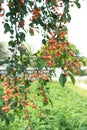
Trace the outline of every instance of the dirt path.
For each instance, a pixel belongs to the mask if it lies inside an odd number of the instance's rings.
[[[84,82],[87,81],[87,76],[77,76],[75,77],[76,83],[76,85],[81,88],[87,90],[87,84]]]
[[[80,82],[82,83],[76,83],[77,86],[83,89],[87,90],[87,84]]]

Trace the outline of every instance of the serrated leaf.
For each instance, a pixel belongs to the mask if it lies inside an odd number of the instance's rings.
[[[73,84],[75,84],[75,80],[74,76],[72,72],[68,71],[69,76]]]
[[[15,119],[14,115],[12,113],[8,113],[7,118],[13,123]]]
[[[59,83],[62,84],[60,85],[64,87],[67,80],[66,76],[63,74],[61,74],[59,78]]]

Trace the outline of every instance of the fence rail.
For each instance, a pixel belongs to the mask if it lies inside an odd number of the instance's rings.
[[[36,74],[40,71],[38,68],[28,68],[27,70],[28,74],[32,75],[33,73]],[[7,74],[7,70],[2,68],[1,70],[0,68],[0,75],[4,75]],[[43,71],[44,74],[47,74],[53,69],[49,68],[45,69],[47,68],[42,69],[44,70],[40,70]]]

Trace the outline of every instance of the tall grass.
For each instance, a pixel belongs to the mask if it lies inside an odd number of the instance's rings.
[[[39,96],[36,97],[35,95],[35,91],[37,87],[37,82],[36,82],[32,84],[31,88],[32,94],[31,92],[30,97],[33,97],[36,102],[38,107],[36,111],[36,109],[30,109],[30,113],[33,113],[29,116],[31,116],[31,126],[32,130],[87,130],[87,91],[79,88],[78,87],[71,84],[72,83],[67,83],[65,87],[61,87],[58,83],[59,82],[52,82],[48,83],[47,87],[49,87],[49,96],[52,102],[53,106],[50,103],[46,106],[42,106],[42,104],[41,100]],[[24,130],[25,127],[27,122],[23,119],[19,120],[18,117],[17,117],[14,123],[10,124],[10,126],[5,126],[0,128],[0,130]],[[41,108],[44,112],[44,113],[43,117],[40,117],[39,114],[39,108]],[[27,127],[26,130],[28,130]],[[1,123],[0,125],[1,126]]]

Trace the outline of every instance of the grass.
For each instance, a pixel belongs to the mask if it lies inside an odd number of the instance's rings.
[[[87,80],[85,80],[85,84],[87,84]]]
[[[74,85],[70,83],[72,82],[68,81],[68,84],[67,82],[66,87],[71,88],[72,91],[74,91],[83,97],[87,97],[87,90],[81,88],[77,85],[76,84]],[[87,80],[83,81],[82,81],[78,83],[78,82],[76,83],[81,84],[79,83],[83,84],[87,84]]]
[[[61,87],[58,83],[59,82],[51,82],[46,85],[50,88],[49,91],[49,96],[53,104],[53,108],[50,103],[46,106],[42,106],[42,103],[40,97],[34,97],[35,100],[37,104],[38,108],[37,110],[35,109],[31,109],[30,112],[32,113],[31,116],[31,124],[32,130],[87,130],[87,91],[79,88],[78,87],[73,85],[69,82],[67,83],[65,87]],[[5,126],[1,128],[0,129],[1,130],[24,130],[24,126],[26,126],[26,121],[22,120],[24,119],[18,120],[20,119],[16,118],[15,122],[10,124],[10,126]],[[36,82],[32,84],[31,88],[32,94],[29,95],[32,97],[33,97],[36,89],[37,84]],[[39,109],[41,106],[45,114],[43,118],[39,117]],[[1,92],[0,95],[2,94]],[[1,122],[0,125],[1,127]],[[28,130],[27,128],[26,130]]]

